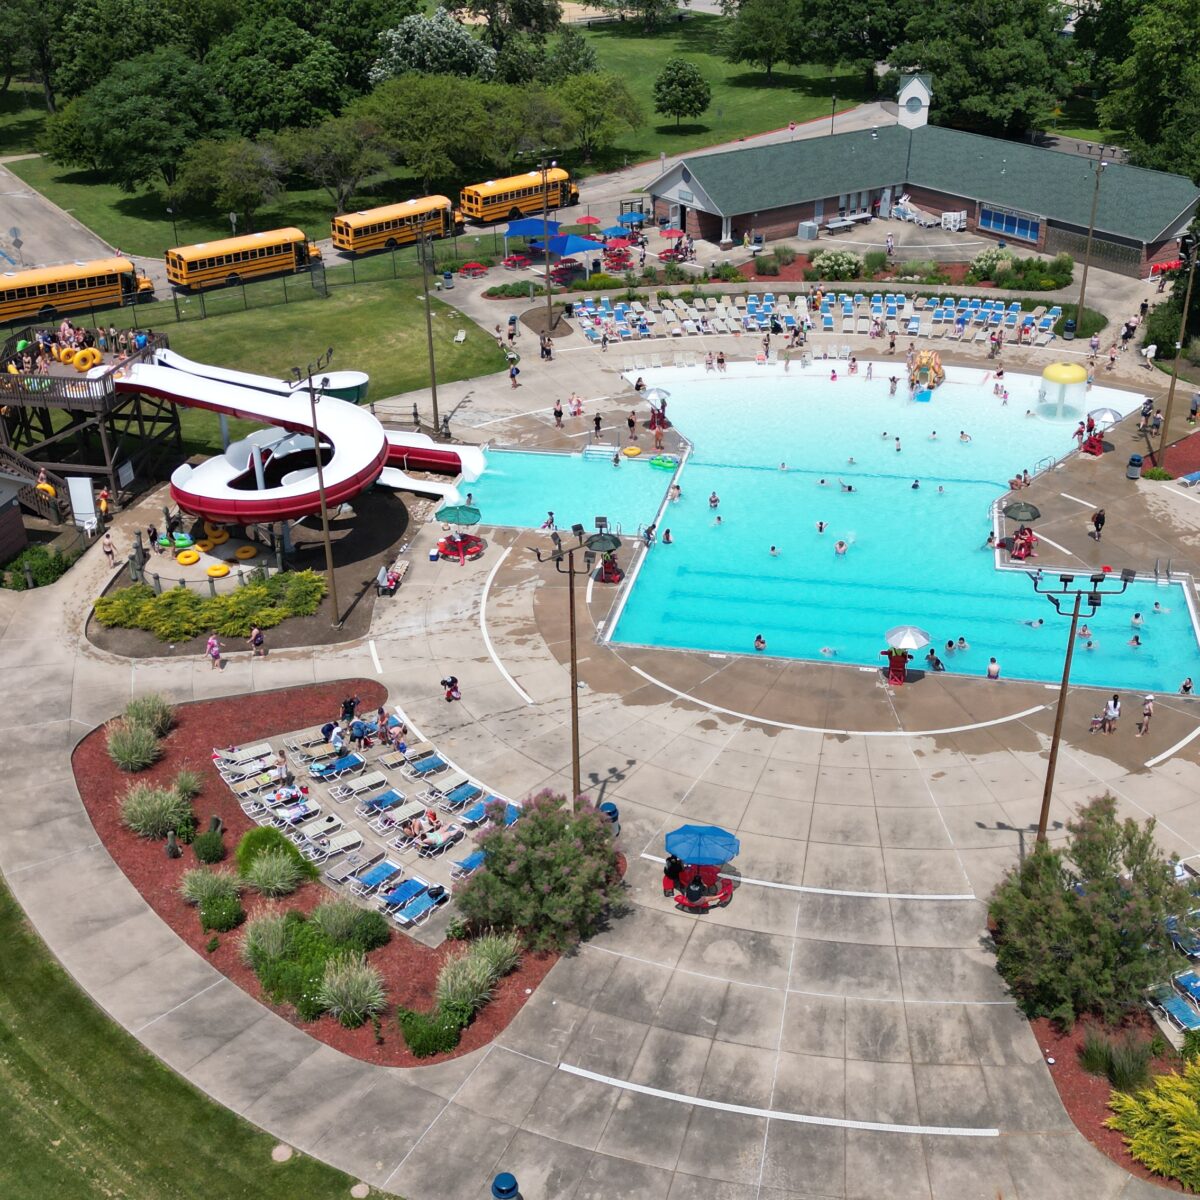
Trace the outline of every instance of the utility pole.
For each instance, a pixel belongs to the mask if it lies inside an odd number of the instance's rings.
[[[428,258],[431,249],[429,235],[420,235],[419,247],[423,273],[423,285],[431,391],[433,426],[435,436],[440,426],[438,406],[436,376],[436,366],[432,328],[432,320]]]
[[[1100,146],[1101,157],[1097,166],[1093,168],[1095,175],[1095,184],[1082,270],[1080,291],[1076,314],[1076,329],[1082,329],[1087,280],[1093,241],[1102,173],[1109,163],[1103,159],[1104,147]]]
[[[1179,373],[1182,347],[1186,336],[1186,327],[1192,294],[1196,264],[1196,247],[1191,234],[1183,236],[1180,245],[1181,253],[1186,255],[1189,264],[1188,277],[1175,352],[1172,376],[1169,386],[1158,450],[1156,466],[1163,467],[1163,457],[1171,419],[1175,391]]]
[[[549,163],[543,156],[540,162],[540,168],[542,176],[542,206],[543,228],[543,244],[545,268],[545,282],[547,309],[546,331],[548,336],[554,326],[553,299],[551,290],[549,241],[548,228],[548,171],[556,166],[556,161],[550,159]]]

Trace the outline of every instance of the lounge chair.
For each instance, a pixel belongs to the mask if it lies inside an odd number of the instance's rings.
[[[454,861],[451,866],[451,878],[457,880],[469,878],[473,874],[483,865],[486,856],[484,850],[476,850],[472,854],[461,860]]]
[[[362,853],[351,851],[341,862],[325,871],[322,877],[331,883],[343,883],[348,879],[383,859],[384,851],[371,849]]]
[[[444,811],[451,812],[463,807],[482,796],[484,789],[472,781],[468,781],[448,791],[439,803],[439,807]]]
[[[365,767],[365,761],[359,754],[351,753],[342,756],[327,764],[315,764],[309,767],[310,777],[318,781],[326,781],[338,779],[361,770]]]
[[[416,780],[428,777],[448,768],[448,764],[438,753],[434,752],[414,761],[409,761],[402,769],[402,773],[408,778]]]
[[[274,771],[265,771],[245,779],[231,782],[226,780],[234,794],[240,799],[248,798],[272,787],[277,781]]]
[[[456,817],[458,822],[471,829],[483,822],[487,814],[487,808],[489,804],[495,802],[496,798],[489,796],[483,800],[477,801],[471,805]]]
[[[248,781],[256,778],[260,775],[268,772],[273,764],[273,760],[265,757],[249,761],[239,766],[231,765],[220,770],[221,777],[230,786]]]
[[[314,863],[319,864],[345,853],[354,853],[363,843],[362,835],[358,831],[344,829],[327,838],[322,837],[301,846],[301,854]]]
[[[315,746],[324,745],[326,740],[323,735],[320,728],[316,728],[300,733],[284,740],[284,745],[287,750],[303,751]]]
[[[340,752],[333,744],[326,744],[321,747],[315,747],[308,749],[289,749],[287,753],[289,758],[298,766],[309,766],[316,762],[327,761],[338,756]]]
[[[439,886],[428,888],[408,904],[394,913],[394,918],[401,927],[411,927],[427,917],[435,908],[449,900],[449,893]]]
[[[299,844],[322,837],[328,838],[339,832],[343,827],[343,820],[336,813],[328,813],[303,822],[292,829],[288,835],[293,841]]]
[[[346,881],[352,894],[362,896],[368,896],[385,885],[397,880],[402,873],[402,865],[385,858],[383,861],[379,862],[351,877]]]
[[[432,830],[416,840],[419,856],[425,858],[436,857],[465,837],[465,829],[455,824],[443,828]]]
[[[1151,997],[1152,1004],[1160,1009],[1170,1022],[1176,1025],[1183,1031],[1200,1029],[1200,1014],[1184,999],[1167,986],[1163,985],[1152,992]]]
[[[404,880],[396,887],[379,895],[378,899],[380,907],[385,911],[392,909],[402,908],[423,893],[429,886],[426,882],[414,876]]]
[[[425,790],[418,795],[418,799],[432,805],[440,804],[447,794],[462,785],[469,782],[469,777],[461,772],[456,772],[435,783],[431,783]]]
[[[250,760],[271,756],[273,752],[271,745],[267,742],[263,742],[246,747],[213,748],[212,758],[220,770],[222,764],[236,765],[244,763]]]
[[[387,784],[387,778],[382,772],[374,771],[362,775],[345,783],[336,784],[330,788],[330,797],[339,802],[370,792]]]
[[[392,832],[399,826],[413,818],[421,816],[426,810],[424,805],[418,800],[410,800],[401,805],[379,814],[370,823],[371,830],[377,834],[384,835]],[[402,837],[396,837],[389,844],[399,849],[404,847],[400,844],[406,840]]]
[[[286,828],[299,825],[318,815],[321,810],[319,802],[310,798],[277,808],[270,815],[271,823],[280,828]]]
[[[356,815],[369,818],[397,807],[405,802],[405,794],[396,789],[390,789],[372,797],[361,800],[355,809]]]

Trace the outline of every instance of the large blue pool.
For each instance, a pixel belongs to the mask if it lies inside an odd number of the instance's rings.
[[[941,656],[950,672],[982,675],[994,654],[1004,676],[1054,682],[1061,673],[1065,623],[1022,573],[996,570],[992,554],[982,549],[991,525],[990,508],[1013,474],[1072,448],[1073,415],[1042,415],[1037,400],[1038,378],[1008,375],[1008,404],[1003,406],[985,372],[954,368],[928,404],[911,401],[903,385],[890,397],[887,375],[904,375],[902,361],[875,365],[873,382],[860,375],[829,382],[830,363],[788,373],[696,377],[667,371],[658,382],[670,390],[669,415],[695,449],[679,479],[683,497],[663,510],[658,530],[671,529],[673,545],[656,544],[642,566],[611,638],[618,642],[737,653],[752,652],[756,634],[766,637],[769,655],[815,660],[831,649],[838,660],[879,665],[883,631],[898,623],[927,628],[938,647],[964,636],[971,649]],[[641,462],[505,452],[488,452],[488,469],[473,488],[487,524],[537,527],[551,508],[560,527],[579,521],[590,530],[599,514],[631,533],[659,517],[670,476]],[[1200,678],[1200,650],[1182,587],[1142,583],[1107,601],[1091,622],[1093,648],[1076,653],[1072,680],[1099,686],[1175,691],[1185,674]],[[1096,387],[1086,402],[1130,411],[1140,397]],[[1071,563],[1070,556],[1043,543],[1041,561]],[[1136,612],[1144,613],[1140,649],[1128,645]],[[719,495],[720,527],[707,499]],[[834,553],[839,539],[850,545],[845,555]],[[1089,510],[1077,505],[1081,524]]]

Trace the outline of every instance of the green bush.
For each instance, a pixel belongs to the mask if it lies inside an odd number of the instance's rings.
[[[451,1017],[463,1026],[469,1023],[475,1013],[489,1001],[493,993],[495,978],[488,962],[471,954],[469,948],[446,959],[439,972],[435,989],[436,1008],[443,1014]]]
[[[303,873],[305,878],[314,879],[319,876],[319,869],[303,857],[298,848],[278,829],[271,825],[250,830],[240,839],[235,852],[235,859],[239,873],[245,875],[257,857],[267,851],[280,851],[290,856]]]
[[[242,937],[240,952],[243,960],[257,971],[262,966],[280,959],[286,954],[288,943],[288,930],[287,913],[271,908],[259,911],[247,925]]]
[[[359,916],[364,910],[352,901],[344,898],[334,898],[321,903],[314,908],[309,917],[332,943],[339,944],[347,943],[353,936]]]
[[[864,271],[867,278],[871,278],[887,269],[888,263],[888,257],[885,251],[869,251],[864,256]]]
[[[146,629],[160,639],[173,644],[190,640],[210,627],[205,620],[205,599],[190,589],[185,587],[166,590],[148,607]]]
[[[207,831],[197,834],[194,838],[192,843],[193,851],[198,861],[208,864],[216,863],[224,859],[226,855],[226,849],[223,833],[219,831]]]
[[[275,1003],[292,1003],[302,1020],[315,1020],[324,1010],[319,999],[319,989],[324,977],[326,962],[335,951],[319,927],[295,910],[284,914],[284,946],[281,954],[251,961],[266,995]],[[274,938],[268,928],[243,945],[244,954],[262,954]]]
[[[1108,324],[1107,318],[1101,313],[1089,307],[1085,309],[1083,320],[1077,322],[1076,336],[1081,339],[1090,338],[1091,334],[1101,332]],[[1076,319],[1076,304],[1064,304],[1062,314],[1055,324],[1054,332],[1061,337],[1065,330],[1065,324],[1067,320]]]
[[[181,768],[173,781],[173,787],[175,791],[185,798],[191,800],[196,798],[203,791],[203,777],[199,771],[191,768]]]
[[[386,1006],[386,994],[382,978],[378,970],[368,963],[361,952],[348,951],[334,955],[327,960],[322,980],[316,995],[317,1002],[346,1028],[358,1028],[370,1017],[377,1014]]]
[[[218,897],[202,902],[199,907],[199,912],[202,929],[206,932],[227,932],[237,927],[245,918],[245,912],[238,898],[234,897]]]
[[[56,549],[50,550],[41,545],[32,545],[1,565],[0,572],[4,587],[17,591],[28,590],[24,567],[28,565],[35,588],[50,585],[61,577],[77,559],[77,554],[64,554]]]
[[[1099,1076],[1108,1076],[1112,1060],[1112,1045],[1108,1038],[1092,1025],[1086,1029],[1079,1053],[1080,1064],[1087,1073]]]
[[[1151,467],[1142,471],[1142,478],[1152,481],[1169,481],[1175,477],[1170,471],[1160,467]]]
[[[217,899],[237,898],[240,891],[240,884],[233,872],[212,870],[207,868],[195,868],[183,872],[178,888],[180,896],[189,904],[199,905]]]
[[[502,298],[525,299],[530,296],[530,285],[526,282],[521,283],[509,282],[488,287],[483,293],[485,297],[496,299]],[[545,291],[544,286],[539,287],[535,282],[532,295],[540,295],[544,297]]]
[[[762,254],[755,260],[755,275],[761,277],[775,277],[780,275],[780,265],[773,254]]]
[[[305,880],[305,874],[294,858],[282,849],[266,849],[257,855],[242,873],[243,880],[264,896],[275,898],[292,893]]]
[[[1132,1092],[1144,1086],[1149,1081],[1149,1068],[1151,1057],[1151,1045],[1150,1040],[1132,1032],[1112,1043],[1108,1076],[1114,1088],[1122,1092]]]
[[[791,264],[798,256],[796,251],[791,247],[784,245],[779,245],[774,248],[773,253],[776,261],[785,266]]]
[[[864,268],[864,258],[853,251],[833,249],[816,252],[811,259],[811,267],[816,273],[815,279],[838,281],[858,279],[862,276]]]
[[[1150,1086],[1132,1094],[1114,1090],[1108,1100],[1114,1114],[1105,1124],[1121,1133],[1132,1156],[1156,1174],[1180,1181],[1188,1191],[1200,1191],[1200,1059],[1188,1059],[1182,1073],[1167,1073],[1156,1077]]]
[[[670,284],[683,282],[688,276],[681,266],[677,262],[669,261],[664,265],[663,272],[663,277],[666,282]]]
[[[1184,1032],[1181,1053],[1183,1058],[1189,1061],[1200,1057],[1200,1030],[1191,1029]]]
[[[723,262],[716,267],[714,277],[719,280],[725,282],[743,282],[745,278],[736,265],[727,262]]]
[[[522,957],[519,937],[514,933],[502,933],[488,932],[475,939],[471,944],[469,952],[473,957],[486,963],[494,980],[498,980],[518,967]]]
[[[178,834],[183,826],[191,826],[193,819],[190,802],[185,800],[172,790],[154,787],[146,784],[136,784],[127,789],[120,801],[120,813],[122,824],[140,837],[154,839],[165,838],[169,831],[175,830]]]
[[[123,715],[126,724],[131,727],[144,727],[150,729],[159,738],[165,736],[170,730],[174,722],[174,707],[163,697],[155,692],[129,700]]]
[[[155,762],[162,755],[159,740],[153,731],[143,726],[130,726],[124,720],[118,719],[109,722],[106,726],[107,752],[111,760],[123,771],[134,772],[144,770]]]
[[[572,292],[589,292],[617,289],[626,286],[625,281],[621,278],[601,272],[593,274],[589,277],[584,276],[573,280],[569,285],[568,290]]]
[[[996,246],[989,246],[976,255],[970,264],[970,271],[978,279],[993,279],[996,270],[1010,270],[1015,257],[1010,250]]]
[[[453,1019],[439,1012],[427,1013],[402,1008],[397,1011],[398,1024],[410,1050],[418,1058],[428,1057],[453,1050],[458,1044],[461,1034],[460,1025]]]

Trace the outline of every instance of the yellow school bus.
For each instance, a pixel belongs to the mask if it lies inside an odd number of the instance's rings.
[[[171,249],[166,254],[167,277],[174,286],[194,290],[236,284],[258,277],[300,270],[321,257],[319,248],[299,228],[289,227]]]
[[[414,242],[419,236],[450,237],[461,227],[461,215],[454,210],[451,202],[446,196],[434,195],[410,200],[406,202],[352,213],[335,215],[331,223],[333,245],[338,250],[358,254],[383,249],[393,249],[400,245]]]
[[[152,298],[153,282],[137,271],[130,259],[110,258],[0,274],[0,325],[29,317],[49,318],[80,309],[118,306]]]
[[[465,218],[479,222],[514,219],[524,214],[541,213],[544,193],[546,209],[553,210],[577,203],[579,197],[578,186],[573,183],[568,172],[562,168],[554,167],[543,172],[537,169],[521,175],[468,186],[462,189],[460,198],[461,210]]]

